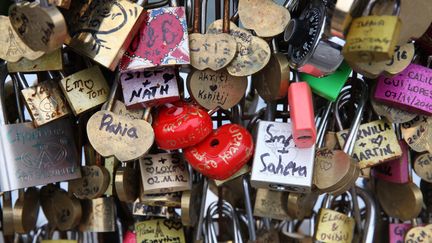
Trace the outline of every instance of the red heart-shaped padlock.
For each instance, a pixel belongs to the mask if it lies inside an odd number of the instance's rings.
[[[227,179],[243,167],[252,156],[254,146],[251,134],[244,128],[235,124],[227,124],[220,127],[216,130],[203,141],[195,146],[184,149],[184,157],[191,165],[195,169],[204,175],[212,179],[221,180]]]
[[[172,104],[166,104],[158,109],[157,115],[155,117],[153,123],[153,127],[155,135],[155,140],[160,149],[171,150],[181,149],[195,145],[202,141],[212,132],[213,124],[210,115],[203,109],[188,103],[182,102],[177,102]]]

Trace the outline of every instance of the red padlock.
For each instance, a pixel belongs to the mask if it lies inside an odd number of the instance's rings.
[[[254,144],[251,134],[244,128],[236,124],[225,124],[216,130],[203,141],[195,146],[184,149],[184,157],[194,169],[211,179],[222,180],[229,178],[239,170],[249,161],[253,154]]]
[[[153,126],[156,144],[162,149],[171,150],[181,149],[195,145],[202,141],[212,132],[213,124],[212,120],[209,114],[203,109],[185,102],[178,102],[171,104],[166,104],[160,107],[157,112],[153,122]]]
[[[304,82],[298,82],[298,73],[294,72],[295,79],[295,83],[290,84],[288,91],[288,101],[290,112],[290,117],[292,124],[293,134],[293,138],[294,142],[298,148],[308,148],[314,146],[316,141],[316,127],[314,117],[314,113],[311,88],[310,88],[308,83]]]

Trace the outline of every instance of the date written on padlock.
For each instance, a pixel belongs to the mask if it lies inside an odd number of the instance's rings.
[[[149,71],[132,71],[121,74],[121,82],[124,100],[126,106],[133,109],[163,104],[173,102],[179,100],[179,92],[175,72],[173,68],[168,68],[164,69],[161,69]]]
[[[159,154],[150,154],[140,159],[140,165],[142,181],[143,182],[144,194],[159,193],[164,193],[190,190],[189,181],[189,173],[185,163],[180,158],[180,154],[161,153]]]
[[[398,143],[394,129],[390,123],[382,120],[379,120],[361,125],[357,134],[357,139],[355,143],[353,158],[359,161],[359,167],[362,169],[368,167],[374,166],[387,161],[398,158],[403,154]],[[338,140],[342,147],[344,145],[349,133],[348,130],[344,130],[337,133]]]
[[[290,123],[270,122],[262,121],[259,123],[256,149],[254,156],[251,178],[251,183],[253,187],[283,190],[297,192],[305,192],[309,191],[312,183],[313,165],[315,149],[313,147],[301,149],[295,146],[292,133],[292,127]]]
[[[432,115],[432,69],[427,68],[416,64],[411,64],[402,72],[395,76],[390,78],[382,76],[378,79],[378,81],[375,92],[375,98],[380,101],[393,104],[402,107],[411,111],[422,113],[426,115]]]
[[[185,9],[182,7],[166,7],[162,8],[147,10],[146,14],[147,18],[147,24],[143,24],[134,38],[126,53],[124,54],[120,64],[120,71],[135,70],[158,66],[174,65],[189,64],[189,48],[187,26],[185,14]]]
[[[183,224],[179,221],[175,221],[171,219],[158,219],[154,220],[151,220],[135,223],[135,229],[137,237],[137,242],[143,243],[158,242],[167,242],[186,243],[185,238],[183,230]]]

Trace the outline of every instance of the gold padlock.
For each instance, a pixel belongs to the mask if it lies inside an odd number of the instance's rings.
[[[398,17],[400,10],[400,0],[396,0],[393,15],[381,16],[365,16],[354,19],[351,25],[346,38],[346,43],[342,51],[344,56],[347,61],[352,63],[359,62],[382,61],[391,59],[400,34],[401,24],[400,18]],[[370,14],[374,5],[380,0],[374,0],[369,2],[365,12]]]

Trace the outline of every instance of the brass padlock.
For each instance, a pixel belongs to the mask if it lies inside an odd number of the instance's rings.
[[[170,242],[186,243],[182,222],[171,219],[155,219],[153,220],[149,220],[135,223],[136,238],[137,242],[159,242],[163,241]]]
[[[46,71],[54,71],[63,69],[63,63],[62,50],[58,49],[50,53],[47,53],[33,60],[29,60],[24,58],[17,62],[8,62],[7,65],[9,72],[13,73],[14,72],[22,72],[26,73]]]
[[[83,211],[83,216],[79,228],[81,231],[102,232],[115,232],[115,220],[116,216],[114,198],[112,197],[103,197],[90,200],[86,200],[82,201]]]
[[[270,218],[282,220],[291,219],[287,212],[287,203],[288,193],[286,192],[271,191],[267,189],[258,188],[257,191],[255,200],[254,211],[254,216]]]
[[[343,48],[342,52],[346,60],[352,63],[359,62],[382,61],[391,59],[400,34],[401,22],[400,18],[398,17],[400,10],[400,4],[401,0],[396,0],[394,8],[393,16],[388,15],[386,16],[365,16],[354,19],[352,23],[346,38],[346,43]],[[379,0],[371,0],[369,3],[365,11],[370,14],[374,6]]]

